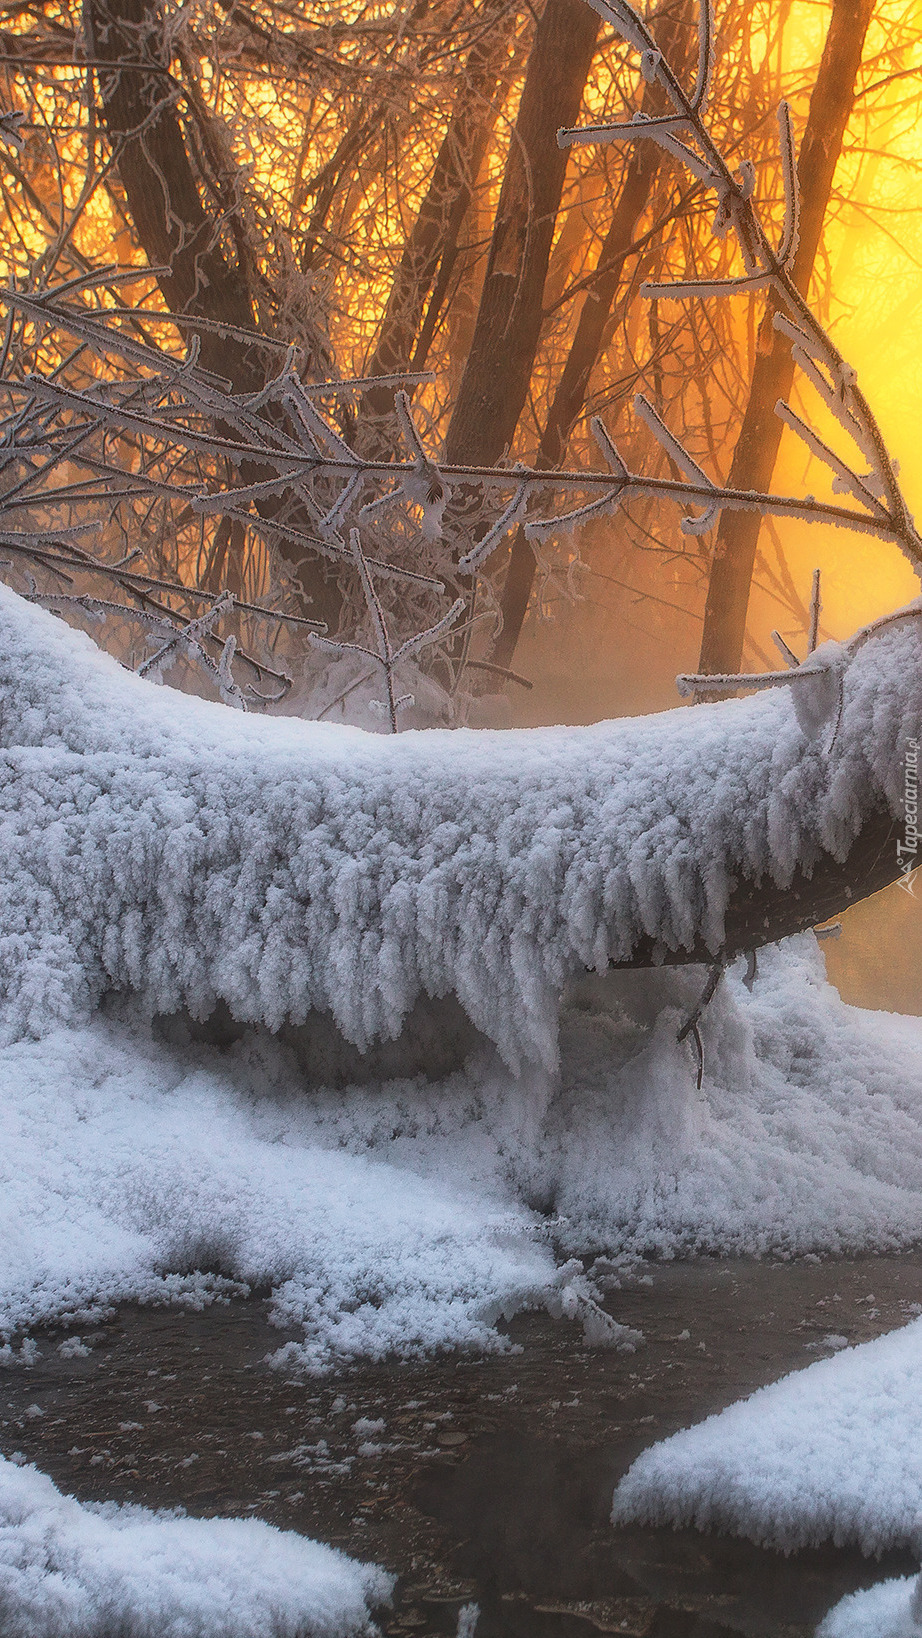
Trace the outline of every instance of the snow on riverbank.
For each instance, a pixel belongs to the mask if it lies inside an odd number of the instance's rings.
[[[210,1067],[198,1066],[143,1032],[99,1020],[82,1030],[57,1030],[41,1042],[22,1042],[0,1053],[0,1328],[16,1330],[94,1302],[202,1300],[198,1270],[274,1289],[279,1319],[306,1332],[298,1363],[312,1369],[343,1356],[499,1343],[490,1325],[505,1305],[511,1312],[554,1281],[553,1258],[531,1238],[529,1215],[496,1199],[444,1182],[435,1184],[395,1164],[325,1148],[257,1102]]]
[[[826,849],[843,858],[870,812],[903,802],[905,748],[922,730],[920,620],[903,621],[860,645],[837,688],[845,651],[828,644],[810,662],[831,667],[820,689],[835,720],[805,738],[790,691],[580,729],[408,732],[395,739],[331,725],[243,715],[131,676],[67,625],[0,586],[0,982],[7,1036],[85,1019],[107,990],[133,991],[155,1011],[187,1006],[202,1017],[222,998],[237,1019],[277,1026],[323,1010],[357,1046],[394,1034],[419,997],[453,994],[510,1065],[557,1062],[557,1002],[568,977],[628,956],[643,937],[671,950],[702,938],[718,950],[731,882],[740,875],[769,877],[782,887]]]
[[[922,1630],[922,1588],[918,1577],[907,1577],[888,1581],[846,1597],[829,1612],[817,1631],[816,1638],[918,1638]]]
[[[763,1545],[788,1550],[830,1541],[838,1545],[857,1543],[866,1554],[918,1541],[922,1507],[922,1319],[906,1327],[795,1372],[698,1425],[652,1447],[639,1457],[615,1491],[613,1520],[690,1525],[748,1536]]]
[[[191,1519],[131,1506],[85,1506],[60,1491],[32,1466],[18,1466],[0,1457],[0,1629],[6,1638],[106,1638],[125,1632],[133,1638],[343,1638],[375,1631],[369,1610],[388,1601],[394,1579],[375,1566],[357,1563],[338,1551],[255,1520]]]
[[[459,1072],[433,1084],[423,1078],[325,1090],[311,1085],[301,1060],[268,1032],[250,1032],[224,1049],[168,1042],[130,1010],[0,1048],[0,1330],[19,1337],[35,1325],[120,1300],[205,1301],[222,1278],[273,1290],[273,1317],[294,1334],[278,1363],[313,1371],[352,1356],[505,1345],[495,1321],[532,1302],[585,1316],[586,1281],[554,1263],[579,1253],[794,1252],[900,1246],[922,1237],[922,1023],[846,1008],[824,979],[816,941],[806,937],[763,956],[751,994],[737,971],[727,977],[702,1023],[706,1077],[699,1093],[690,1047],[676,1043],[677,1025],[699,992],[701,972],[615,974],[572,990],[563,1014],[561,1070],[512,1077],[485,1043]]]
[[[588,1251],[673,1255],[693,1250],[750,1254],[897,1248],[922,1236],[922,1022],[847,1007],[825,979],[821,951],[810,935],[762,953],[751,994],[740,962],[722,983],[701,1023],[706,1073],[698,1092],[691,1044],[676,1042],[677,1031],[700,994],[705,975],[698,969],[589,976],[570,990],[561,1015],[561,1071],[527,1073],[517,1081],[487,1052],[441,1083],[392,1083],[385,1088],[311,1090],[261,1105],[266,1130],[287,1130],[291,1121],[310,1139],[388,1158],[434,1179],[463,1175],[473,1185],[553,1216],[555,1242],[572,1255]],[[265,1037],[246,1049],[247,1071],[266,1093],[286,1082],[283,1057]]]

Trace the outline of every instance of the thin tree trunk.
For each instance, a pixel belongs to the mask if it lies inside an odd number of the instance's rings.
[[[253,313],[245,283],[223,253],[218,225],[203,205],[176,110],[177,92],[170,75],[161,14],[153,0],[95,0],[86,10],[95,55],[119,63],[118,68],[98,72],[103,114],[137,235],[151,265],[167,269],[157,277],[165,300],[171,312],[200,316],[245,329],[254,327]],[[259,360],[240,343],[203,331],[200,337],[202,365],[231,376],[237,390],[254,390],[259,383]]]
[[[157,277],[169,310],[245,330],[255,330],[254,316],[244,275],[226,256],[221,244],[219,221],[204,206],[176,109],[177,92],[169,73],[169,55],[164,36],[162,15],[156,0],[92,0],[87,12],[93,55],[118,63],[118,68],[98,72],[103,114],[136,233],[151,265],[165,269]],[[203,328],[199,335],[201,366],[227,379],[238,393],[257,391],[264,385],[264,353],[237,337]],[[334,569],[323,559],[296,552],[290,566],[312,613],[332,627],[337,624],[342,600]],[[265,501],[259,509],[270,518],[291,503],[283,496]],[[267,474],[253,462],[241,471],[244,481],[254,481]],[[290,549],[280,541],[279,555],[289,557]]]
[[[569,352],[555,392],[536,458],[536,465],[550,470],[562,464],[573,428],[583,411],[589,386],[626,261],[632,250],[638,223],[646,207],[662,160],[662,152],[654,143],[637,143],[631,156],[618,202],[599,256],[592,285],[586,295]],[[522,526],[515,535],[501,601],[502,626],[492,652],[493,662],[506,668],[511,664],[527,611],[535,574],[535,557]],[[677,15],[663,20],[665,25],[659,32],[666,60],[676,62],[688,36],[682,39],[682,25],[687,8],[683,2]],[[647,115],[660,111],[662,98],[656,85],[646,85],[642,106]]]
[[[798,162],[801,197],[800,237],[792,272],[793,281],[804,296],[807,292],[819,246],[834,174],[855,97],[855,84],[874,0],[833,0],[829,29],[811,100],[806,130]],[[750,591],[761,521],[757,513],[725,511],[721,517],[709,582],[699,667],[703,673],[734,673],[740,670]],[[773,409],[779,398],[787,398],[795,376],[790,341],[773,329],[771,307],[763,319],[749,398],[727,481],[731,488],[769,490],[784,428]]]
[[[637,145],[600,258],[601,272],[584,301],[574,338],[557,386],[534,464],[550,470],[562,464],[571,432],[584,407],[588,387],[626,259],[632,247],[636,226],[649,198],[650,189],[661,162],[661,151],[651,143]],[[535,574],[535,556],[521,525],[515,534],[501,600],[502,627],[493,649],[492,660],[505,668],[511,664],[528,607]]]
[[[599,19],[583,0],[546,0],[531,52],[497,208],[487,269],[472,343],[446,437],[445,454],[449,462],[489,463],[500,457],[511,444],[527,395],[542,324],[542,296],[568,157],[556,144],[557,129],[575,124],[599,29]]]
[[[508,82],[510,70],[509,47],[518,9],[506,0],[498,0],[495,19],[472,48],[464,68],[445,137],[438,152],[427,192],[403,249],[367,374],[374,376],[397,372],[409,366],[426,303],[440,264],[446,257],[453,261],[464,220],[495,123],[498,96]],[[393,410],[393,392],[379,388],[364,395],[363,416],[388,416]]]

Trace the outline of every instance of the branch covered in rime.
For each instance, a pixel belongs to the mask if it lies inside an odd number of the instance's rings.
[[[309,640],[316,648],[337,656],[355,652],[370,660],[379,669],[384,681],[388,722],[391,733],[398,733],[398,714],[415,703],[413,695],[396,695],[395,680],[398,667],[425,648],[439,641],[455,623],[465,608],[464,598],[458,598],[443,617],[425,630],[404,641],[395,649],[392,643],[385,614],[372,576],[370,564],[362,548],[359,531],[354,529],[350,531],[349,545],[360,579],[375,643],[374,649],[352,642],[337,641],[312,633]]]
[[[794,358],[856,451],[851,459],[841,456],[785,402],[776,411],[809,451],[832,471],[835,492],[848,492],[862,507],[861,521],[841,510],[835,519],[827,512],[824,521],[837,521],[896,542],[918,573],[922,574],[922,543],[901,490],[896,463],[891,459],[875,416],[857,384],[855,373],[828,335],[793,281],[792,270],[799,237],[799,189],[791,113],[786,101],[778,109],[779,142],[784,195],[784,224],[776,249],[755,203],[755,169],[748,160],[734,170],[714,140],[705,119],[713,50],[714,24],[709,0],[700,0],[698,75],[691,95],[658,47],[645,21],[627,0],[587,0],[640,57],[642,74],[660,85],[673,112],[654,118],[635,113],[629,121],[560,130],[559,145],[652,141],[668,153],[717,196],[712,230],[719,239],[734,231],[743,265],[742,275],[711,280],[699,279],[644,284],[641,291],[647,298],[681,300],[764,291],[774,310],[774,324],[792,341]],[[704,476],[645,400],[634,401],[673,462],[688,475]],[[684,532],[703,532],[716,521],[722,508],[740,505],[739,495],[715,482],[705,513],[682,521]],[[784,513],[817,522],[821,513],[812,497],[805,498],[798,512],[786,503]],[[752,496],[758,510],[778,516],[777,498]],[[631,487],[650,493],[650,481],[635,475]],[[858,462],[868,462],[869,471],[858,470]]]

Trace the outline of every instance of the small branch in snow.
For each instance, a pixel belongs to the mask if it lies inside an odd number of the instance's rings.
[[[809,616],[808,643],[808,655],[813,654],[818,644],[819,621],[822,608],[820,589],[821,571],[817,567],[813,572]]]
[[[717,988],[724,969],[722,962],[716,960],[711,967],[703,990],[697,1005],[677,1033],[676,1040],[680,1045],[690,1035],[695,1045],[697,1065],[696,1086],[700,1091],[703,1080],[704,1056],[699,1026],[702,1015],[710,1003]]]

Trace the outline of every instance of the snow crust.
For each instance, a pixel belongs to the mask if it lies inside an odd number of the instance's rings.
[[[612,1520],[673,1524],[728,1531],[786,1551],[830,1540],[837,1545],[856,1542],[865,1553],[878,1553],[888,1546],[916,1542],[922,1517],[922,1319],[899,1330],[793,1373],[700,1424],[652,1447],[638,1458],[616,1490]],[[864,1631],[846,1624],[841,1632]]]
[[[702,936],[717,950],[733,875],[769,875],[782,887],[824,847],[843,857],[869,809],[886,799],[896,813],[902,800],[903,748],[922,723],[918,620],[884,630],[859,648],[845,674],[842,713],[830,750],[828,727],[805,739],[787,689],[740,701],[581,729],[411,732],[392,738],[334,725],[245,716],[131,676],[64,623],[0,586],[0,980],[7,1038],[86,1018],[108,990],[133,991],[153,1011],[188,1008],[203,1017],[223,998],[236,1018],[276,1026],[320,1009],[358,1046],[395,1033],[419,996],[454,994],[510,1065],[556,1062],[556,1004],[571,975],[626,957],[644,935],[669,950]]]
[[[135,1638],[339,1638],[375,1632],[369,1609],[388,1600],[395,1579],[375,1566],[360,1564],[334,1549],[255,1520],[202,1519],[152,1512],[139,1506],[84,1505],[61,1493],[46,1475],[0,1458],[0,1626],[5,1638],[109,1638],[120,1632]]]
[[[844,1598],[824,1619],[817,1631],[816,1638],[918,1638],[922,1631],[922,1602],[919,1577],[908,1577],[887,1581]]]

